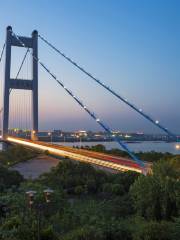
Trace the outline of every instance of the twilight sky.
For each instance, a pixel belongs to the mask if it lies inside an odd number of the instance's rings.
[[[180,133],[180,113],[179,109],[180,93],[180,0],[153,0],[149,1],[143,0],[85,0],[33,0],[29,1],[23,0],[16,1],[8,0],[1,2],[0,13],[0,50],[5,39],[5,29],[9,24],[18,35],[30,36],[33,30],[37,29],[39,33],[93,74],[126,98],[134,103],[174,132]],[[131,131],[160,132],[152,124],[143,119],[126,106],[64,60],[39,40],[39,57],[77,96],[114,130]],[[80,129],[93,130],[100,129],[97,125],[57,84],[39,66],[39,124],[41,130],[59,129],[68,130],[76,130]],[[25,50],[21,48],[12,50],[12,71],[11,75],[15,75]],[[30,58],[29,56],[20,77],[25,78],[30,75]],[[23,92],[23,94],[17,93],[19,104],[30,96]],[[12,116],[14,119],[21,116],[19,108],[17,105]],[[28,120],[28,107],[24,105],[22,111],[27,115],[21,123]],[[3,65],[0,65],[0,79],[2,88],[3,72]]]

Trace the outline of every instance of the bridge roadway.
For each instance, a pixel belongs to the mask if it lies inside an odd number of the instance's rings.
[[[58,156],[69,157],[69,158],[74,160],[88,163],[104,167],[120,171],[133,171],[145,174],[149,171],[150,171],[150,164],[146,163],[144,168],[141,167],[133,161],[129,159],[121,157],[114,156],[102,153],[90,151],[91,150],[77,149],[70,147],[52,144],[46,143],[47,142],[36,141],[32,141],[30,140],[11,137],[7,137],[7,141],[12,143],[19,144],[30,147],[45,151],[47,150],[50,153]]]

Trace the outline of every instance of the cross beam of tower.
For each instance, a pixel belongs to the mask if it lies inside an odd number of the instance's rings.
[[[32,33],[32,37],[28,37],[18,36],[24,43],[24,46],[21,45],[17,39],[13,36],[12,31],[12,27],[8,26],[6,30],[6,46],[5,69],[5,77],[4,92],[3,115],[3,130],[2,135],[4,140],[6,139],[8,135],[9,119],[9,96],[10,98],[9,92],[13,89],[18,89],[31,90],[32,92],[32,131],[31,136],[32,140],[37,140],[38,126],[38,62],[34,59],[38,58],[38,33],[35,29]],[[13,79],[9,76],[11,76],[11,46],[31,48],[32,50],[32,55],[35,57],[32,57],[32,78],[31,80],[27,79]]]

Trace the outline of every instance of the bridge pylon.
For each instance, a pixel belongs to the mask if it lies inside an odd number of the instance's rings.
[[[10,90],[13,89],[21,89],[28,90],[32,91],[32,122],[31,139],[34,140],[38,140],[38,61],[35,59],[38,59],[38,31],[34,30],[31,37],[18,36],[20,40],[24,43],[25,46],[22,46],[15,36],[13,35],[11,26],[8,26],[6,30],[6,47],[5,66],[4,87],[4,91],[3,114],[3,123],[2,136],[4,140],[6,140],[8,136],[9,120],[9,106]],[[11,48],[12,46],[21,47],[32,48],[32,52],[34,57],[32,57],[32,79],[13,79],[9,76],[11,76]]]

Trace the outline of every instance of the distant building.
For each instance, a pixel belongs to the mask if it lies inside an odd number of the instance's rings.
[[[87,135],[87,131],[83,130],[78,130],[80,131],[76,131],[75,134],[76,136],[83,137],[87,137],[88,133]]]

